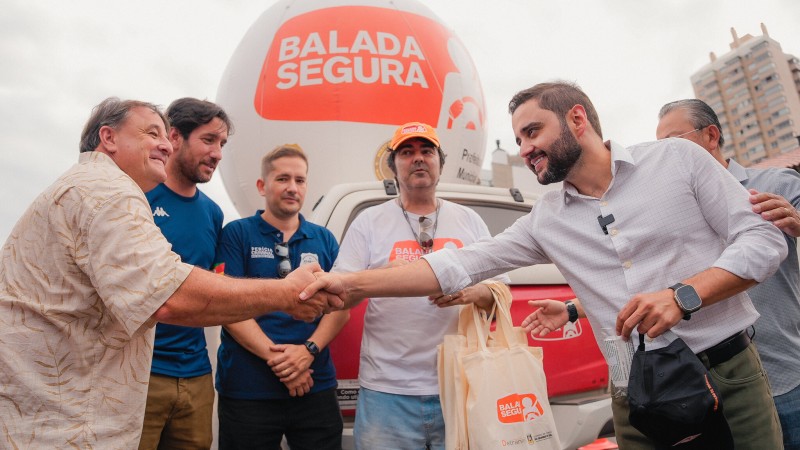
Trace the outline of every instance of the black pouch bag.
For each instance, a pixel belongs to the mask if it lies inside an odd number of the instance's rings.
[[[633,357],[628,389],[630,409],[629,421],[632,425],[655,443],[658,448],[675,448],[680,450],[697,449],[734,449],[730,427],[723,415],[722,400],[708,370],[682,339],[677,338],[666,347],[645,352],[644,335],[640,333],[638,349]]]

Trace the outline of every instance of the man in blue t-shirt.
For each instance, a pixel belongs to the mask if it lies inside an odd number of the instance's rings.
[[[170,125],[169,138],[174,150],[166,165],[167,180],[146,194],[152,209],[155,222],[182,260],[198,267],[210,269],[214,261],[215,249],[222,226],[223,214],[219,206],[197,188],[197,184],[209,181],[222,157],[221,151],[232,131],[232,123],[223,109],[213,103],[192,98],[183,98],[173,102],[166,112]],[[190,449],[209,449],[212,442],[212,421],[214,393],[211,371],[203,328],[189,327],[157,323],[154,350],[143,429],[139,449],[173,448]]]
[[[218,354],[216,385],[219,396],[219,449],[248,449],[257,444],[261,448],[278,448],[284,435],[293,450],[341,449],[342,420],[335,391],[337,381],[328,345],[350,318],[347,310],[326,315],[311,323],[299,321],[284,313],[271,313],[224,327]],[[238,277],[282,278],[300,265],[317,262],[324,271],[329,271],[338,254],[337,240],[327,229],[306,221],[300,213],[305,197],[308,162],[305,154],[298,145],[283,145],[274,149],[262,159],[262,175],[255,185],[266,201],[266,208],[249,217],[231,222],[223,230],[217,248],[215,271]]]

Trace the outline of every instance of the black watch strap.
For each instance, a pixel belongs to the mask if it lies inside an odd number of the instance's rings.
[[[304,344],[307,349],[312,356],[316,358],[316,357],[320,352],[320,350],[316,343],[312,342],[314,341],[307,340]]]
[[[568,321],[572,323],[575,323],[579,318],[577,308],[573,301],[570,300],[565,302],[566,307],[568,315]]]
[[[674,299],[684,314],[683,320],[690,320],[693,313],[700,309],[701,304],[702,304],[700,299],[693,287],[680,282],[670,286],[674,293]],[[689,298],[684,297],[677,291],[682,288],[686,288],[688,291]],[[688,306],[683,303],[688,300],[690,303]],[[690,300],[694,300],[696,304],[692,305]],[[686,294],[685,290],[683,294]]]

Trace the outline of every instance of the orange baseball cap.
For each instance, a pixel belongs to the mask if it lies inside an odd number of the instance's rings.
[[[441,147],[435,128],[427,124],[419,122],[409,122],[397,128],[390,142],[389,149],[392,151],[400,146],[404,142],[413,138],[423,138],[429,140],[437,147]]]

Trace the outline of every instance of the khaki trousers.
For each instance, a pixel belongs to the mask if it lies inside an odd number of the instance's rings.
[[[189,378],[177,378],[151,373],[149,384],[144,423],[139,450],[153,450],[178,449],[185,450],[198,449],[209,450],[212,442],[212,418],[215,393],[212,374]]]

